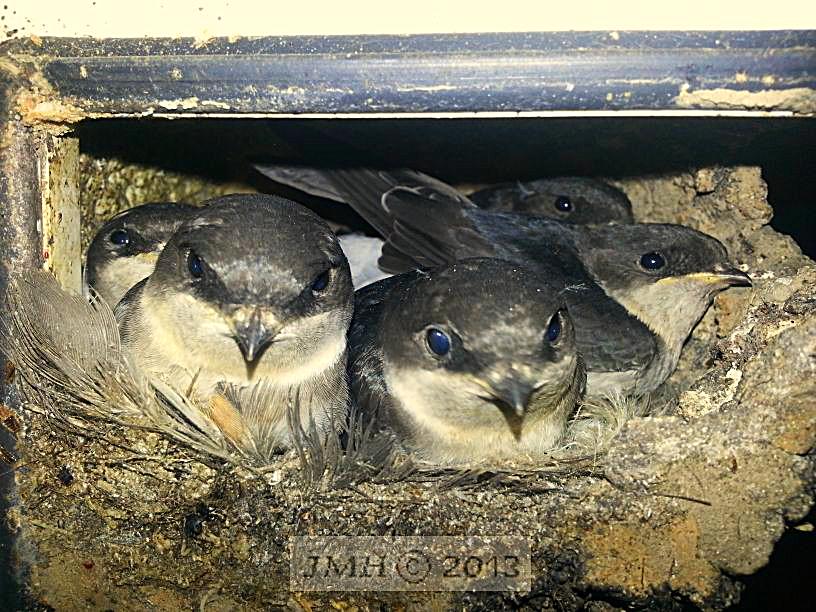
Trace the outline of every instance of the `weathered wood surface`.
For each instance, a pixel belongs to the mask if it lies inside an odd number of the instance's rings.
[[[809,115],[816,113],[816,35],[807,31],[774,32],[588,32],[382,36],[280,37],[226,40],[160,39],[99,40],[46,38],[5,44],[8,58],[25,66],[36,86],[25,101],[24,112],[30,119],[71,123],[91,116],[276,115],[387,114],[540,113],[635,112],[749,112]]]

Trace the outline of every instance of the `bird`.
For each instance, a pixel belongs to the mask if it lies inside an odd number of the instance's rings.
[[[557,177],[523,182],[519,181],[503,183],[487,187],[469,194],[469,199],[478,206],[487,210],[525,213],[580,224],[634,223],[630,200],[622,191],[602,181],[586,177]]]
[[[95,235],[88,249],[84,269],[85,285],[91,288],[113,308],[129,289],[152,272],[159,254],[166,243],[182,222],[200,207],[185,203],[157,202],[143,204],[126,210],[107,221]],[[358,233],[349,233],[337,236],[349,262],[354,287],[358,288],[389,275],[378,268],[377,261],[383,240]]]
[[[510,460],[536,460],[559,443],[584,388],[584,366],[577,351],[572,321],[557,282],[513,262],[487,258],[474,258],[422,271],[416,270],[383,279],[355,292],[355,313],[349,332],[349,379],[356,405],[380,430],[392,433],[397,444],[419,460],[441,466],[471,465]]]
[[[751,277],[732,263],[724,245],[716,238],[682,225],[654,223],[624,226],[586,227],[577,232],[575,244],[579,257],[599,286],[612,298],[653,332],[657,341],[657,352],[650,365],[651,391],[657,387],[657,382],[667,379],[677,366],[683,346],[717,294],[731,287],[752,287]]]
[[[394,186],[400,185],[414,189],[423,187],[492,211],[518,212],[580,224],[633,223],[631,202],[624,192],[600,180],[586,177],[560,177],[502,183],[482,188],[466,196],[451,185],[427,174],[407,168],[400,168],[383,171]],[[277,182],[315,196],[344,203],[346,195],[333,182],[334,169],[292,165],[268,164],[256,164],[255,168],[265,176]]]
[[[205,202],[202,208],[180,225],[159,256],[153,273],[130,290],[115,308],[122,344],[129,364],[139,372],[168,381],[202,400],[233,395],[262,384],[269,417],[282,432],[288,427],[287,413],[292,405],[301,422],[327,426],[347,409],[348,393],[346,374],[346,335],[353,309],[353,292],[348,264],[335,235],[321,218],[303,206],[281,197],[258,194],[222,196]],[[232,419],[240,420],[239,414],[229,414],[229,404],[219,400],[209,403],[218,408],[222,429],[240,431],[226,422]]]
[[[111,308],[115,307],[128,290],[152,272],[159,254],[167,241],[183,221],[195,212],[196,208],[188,203],[157,202],[143,204],[126,210],[111,218],[97,231],[88,248],[84,269],[84,284],[105,300]]]
[[[436,190],[425,182],[406,186],[405,175],[392,176],[386,171],[358,168],[324,173],[345,200],[385,238],[379,265],[383,270],[393,273],[445,264],[469,257],[496,257],[513,261],[565,280],[566,299],[575,322],[577,343],[588,369],[587,395],[600,396],[613,394],[644,395],[655,391],[674,371],[686,339],[717,293],[731,286],[751,286],[750,277],[730,263],[725,247],[714,238],[684,226],[667,224],[615,224],[584,226],[522,213],[486,211],[447,189]]]

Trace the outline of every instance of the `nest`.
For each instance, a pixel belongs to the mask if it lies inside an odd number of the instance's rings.
[[[39,275],[18,279],[8,297],[12,307],[2,349],[13,357],[24,402],[18,424],[18,503],[11,515],[19,530],[18,552],[26,562],[30,597],[59,609],[87,606],[119,609],[205,607],[244,609],[285,605],[309,609],[315,604],[358,605],[520,606],[577,609],[592,602],[674,607],[680,601],[717,610],[737,600],[737,576],[761,568],[788,522],[803,518],[812,502],[816,424],[816,265],[767,225],[772,215],[758,168],[734,168],[623,182],[640,221],[681,222],[721,239],[735,259],[748,266],[756,288],[722,293],[684,350],[680,367],[661,396],[641,405],[621,398],[583,407],[549,465],[498,470],[481,466],[455,472],[426,468],[397,455],[355,417],[343,424],[348,447],[287,415],[292,449],[286,452],[262,430],[239,440],[204,407],[194,405],[182,390],[135,377],[122,364],[115,322],[105,304],[68,295]],[[533,548],[534,583],[529,594],[397,593],[295,593],[289,591],[289,541],[295,535],[422,535],[511,534],[528,536]],[[263,389],[244,397],[228,397],[247,414],[263,404]],[[76,333],[66,322],[78,321],[96,333]]]

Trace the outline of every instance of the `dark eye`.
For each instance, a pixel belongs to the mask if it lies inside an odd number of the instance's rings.
[[[640,260],[641,267],[648,270],[657,270],[661,268],[665,265],[665,260],[662,255],[656,252],[650,252],[643,255]]]
[[[573,210],[573,206],[569,197],[567,196],[561,195],[556,198],[554,205],[556,209],[561,212],[570,212]]]
[[[109,238],[112,243],[119,246],[127,245],[130,241],[130,237],[128,232],[123,229],[117,229],[110,234]]]
[[[201,259],[194,251],[190,251],[187,258],[187,263],[188,269],[192,277],[197,278],[203,277],[204,273],[204,268],[203,263]]]
[[[426,338],[428,347],[432,352],[438,356],[445,356],[450,351],[451,343],[449,336],[441,330],[434,328],[432,328],[427,331]]]
[[[546,334],[547,339],[551,344],[557,341],[561,334],[562,329],[560,317],[559,313],[556,313],[551,319],[548,326]]]
[[[327,270],[322,273],[316,277],[312,283],[311,288],[313,292],[319,293],[326,289],[329,282],[329,271]]]

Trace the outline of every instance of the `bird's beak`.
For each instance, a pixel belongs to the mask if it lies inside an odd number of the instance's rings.
[[[732,266],[723,266],[718,269],[715,268],[715,273],[723,282],[727,282],[729,286],[741,286],[750,287],[752,286],[752,282],[748,274]]]
[[[235,334],[234,338],[239,347],[246,362],[250,378],[260,357],[282,328],[280,324],[270,325],[264,320],[259,309],[255,309],[246,317],[242,317],[234,323]]]
[[[143,262],[151,266],[155,267],[158,259],[159,252],[153,251],[146,252],[140,253],[135,256],[136,260]]]
[[[520,439],[522,431],[522,426],[527,407],[536,387],[518,378],[508,378],[499,383],[489,383],[487,387],[490,394],[501,411],[516,440]]]
[[[752,284],[750,277],[744,272],[732,266],[724,265],[717,265],[712,272],[699,273],[693,276],[697,276],[705,283],[721,287],[738,286],[750,287]]]

